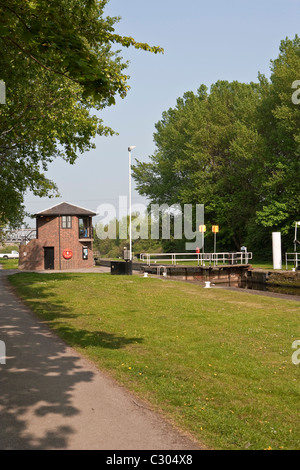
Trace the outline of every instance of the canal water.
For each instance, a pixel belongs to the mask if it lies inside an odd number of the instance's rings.
[[[236,286],[230,285],[233,287],[238,287],[243,289],[256,290],[270,292],[272,292],[280,294],[300,296],[300,287],[290,286],[277,286],[259,283],[254,283],[252,282],[248,283],[245,281],[243,281],[239,283],[236,283]]]

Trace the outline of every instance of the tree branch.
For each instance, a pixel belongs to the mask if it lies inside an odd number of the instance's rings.
[[[29,51],[27,51],[21,46],[16,42],[10,38],[5,38],[26,55],[37,63],[44,69],[49,72],[61,75],[72,81],[77,84],[79,84],[80,83],[76,80],[67,75],[66,73],[52,69],[53,68],[48,67],[44,64],[38,59],[32,55]]]
[[[18,13],[17,13],[11,8],[6,5],[3,5],[3,3],[1,3],[1,7],[7,10],[8,10],[16,16],[19,20],[26,28],[30,33],[32,33],[31,29],[29,27],[23,20]]]

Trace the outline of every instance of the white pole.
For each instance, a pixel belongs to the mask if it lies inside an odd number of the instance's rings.
[[[272,238],[273,258],[273,269],[282,269],[282,262],[281,243],[281,232],[273,232],[272,234]]]
[[[6,346],[4,341],[0,341],[0,364],[6,364]]]
[[[131,262],[132,260],[132,225],[131,221],[132,217],[131,210],[131,167],[131,151],[136,147],[134,146],[130,146],[129,148],[128,146],[129,156],[129,246],[130,244],[129,253],[129,258]]]
[[[132,259],[132,239],[131,220],[131,151],[129,151],[129,241],[130,239],[129,248],[129,256],[130,262]]]

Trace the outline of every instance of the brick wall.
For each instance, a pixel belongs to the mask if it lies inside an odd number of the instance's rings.
[[[26,245],[20,245],[19,252],[19,270],[44,270],[44,252],[42,244],[39,240],[33,239]]]

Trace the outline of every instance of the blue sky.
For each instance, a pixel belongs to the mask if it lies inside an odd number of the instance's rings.
[[[31,194],[26,194],[25,205],[28,212],[35,213],[64,200],[94,210],[102,203],[117,205],[119,196],[128,196],[128,145],[137,145],[131,156],[146,162],[155,149],[153,141],[154,126],[160,119],[163,111],[175,106],[177,98],[187,91],[196,92],[201,83],[209,86],[218,80],[236,80],[247,83],[257,80],[258,72],[270,76],[270,60],[278,57],[280,41],[287,37],[292,38],[299,33],[300,5],[298,0],[188,0],[184,2],[177,0],[110,0],[105,13],[110,16],[122,16],[116,27],[116,33],[133,37],[138,41],[164,47],[164,56],[126,48],[121,55],[130,62],[127,74],[131,77],[129,82],[131,89],[125,99],[117,99],[116,105],[103,111],[101,115],[105,123],[120,134],[113,137],[99,137],[95,139],[96,149],[80,156],[75,165],[70,165],[62,161],[56,161],[49,167],[48,176],[57,183],[62,197],[58,199],[37,198]],[[133,182],[132,203],[147,202],[135,191]]]

